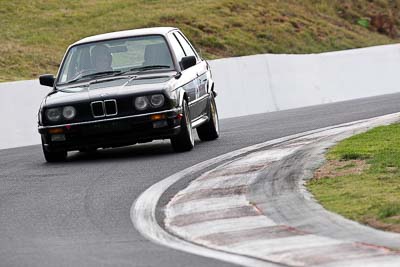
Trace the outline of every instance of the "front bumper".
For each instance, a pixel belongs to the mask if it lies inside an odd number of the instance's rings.
[[[167,139],[180,133],[180,119],[181,109],[174,109],[165,111],[131,116],[119,118],[109,118],[102,120],[53,126],[39,126],[38,130],[42,137],[44,148],[49,151],[69,151],[94,148],[100,148],[124,146],[134,144],[140,142],[146,142],[158,139]],[[162,118],[154,118],[159,114]]]

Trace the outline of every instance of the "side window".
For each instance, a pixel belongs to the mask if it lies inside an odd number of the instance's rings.
[[[190,44],[188,42],[182,35],[180,32],[176,32],[174,33],[178,39],[179,42],[182,46],[184,50],[186,55],[189,56],[195,56],[197,59],[197,55]]]
[[[184,51],[183,50],[181,46],[177,40],[174,34],[170,34],[169,37],[169,38],[172,48],[174,51],[177,58],[178,62],[180,62],[182,58],[186,56]]]

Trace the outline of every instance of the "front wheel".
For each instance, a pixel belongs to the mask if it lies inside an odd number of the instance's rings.
[[[46,150],[43,144],[42,143],[42,147],[45,160],[50,163],[59,162],[65,161],[65,160],[67,156],[67,151],[51,152]]]
[[[208,141],[217,139],[219,136],[219,122],[218,113],[214,97],[212,96],[210,100],[208,115],[209,113],[209,119],[208,121],[197,128],[197,132],[200,139],[200,140],[204,141]]]
[[[171,143],[172,147],[175,152],[183,152],[191,150],[194,146],[194,140],[192,126],[190,118],[190,113],[186,99],[185,101],[184,99],[182,113],[183,116],[181,120],[181,130],[179,134],[178,135],[171,138]]]

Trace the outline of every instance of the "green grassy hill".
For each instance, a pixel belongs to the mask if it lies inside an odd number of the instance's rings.
[[[106,32],[153,26],[176,26],[184,31],[206,58],[212,58],[247,55],[261,53],[310,53],[345,49],[398,42],[397,29],[399,25],[399,14],[400,0],[389,1],[379,0],[328,0],[324,1],[310,0],[255,0],[251,1],[245,0],[187,0],[183,1],[165,0],[160,1],[150,0],[116,0],[110,1],[102,0],[78,0],[62,1],[48,0],[14,1],[0,0],[0,81],[5,81],[36,78],[40,73],[55,73],[66,47],[71,43],[83,37]]]
[[[307,187],[324,207],[345,217],[373,227],[388,231],[400,232],[400,134],[400,123],[378,127],[364,133],[353,136],[340,142],[328,151],[326,163],[317,172],[314,178],[308,182]]]

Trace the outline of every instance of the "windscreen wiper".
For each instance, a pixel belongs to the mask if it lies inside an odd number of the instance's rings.
[[[84,75],[81,74],[79,75],[75,78],[67,82],[62,84],[63,85],[65,85],[73,83],[86,78],[93,77],[101,76],[106,75],[115,74],[113,75],[119,74],[122,72],[119,70],[113,70],[111,71],[107,71],[91,73]]]
[[[116,75],[114,74],[119,74],[122,72],[119,70],[114,70],[110,71],[105,71],[93,73],[88,74],[81,76],[81,78],[94,77],[108,75],[112,74]]]
[[[147,65],[149,66],[135,67],[130,69],[124,72],[118,74],[121,74],[132,73],[136,74],[141,72],[144,71],[158,69],[169,69],[172,67],[168,65]]]

